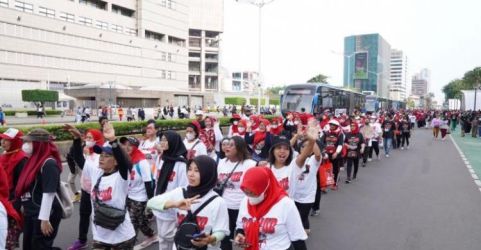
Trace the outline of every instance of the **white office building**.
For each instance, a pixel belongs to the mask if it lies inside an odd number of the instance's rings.
[[[410,95],[407,93],[408,87],[408,60],[406,55],[401,50],[391,49],[390,72],[390,79],[389,98],[393,100],[404,101]]]
[[[112,103],[137,106],[153,106],[158,104],[191,105],[203,105],[206,99],[213,99],[204,91],[211,90],[218,90],[217,75],[219,35],[223,32],[223,0],[8,0],[0,0],[0,105],[5,103],[12,104],[16,107],[27,105],[21,102],[21,89],[45,88],[62,90],[79,100],[82,105],[97,106]],[[191,59],[198,55],[190,52],[200,52],[198,58],[202,65],[198,72],[200,85],[191,85],[189,81],[191,75],[189,69]],[[200,38],[200,46],[192,46],[194,37]]]

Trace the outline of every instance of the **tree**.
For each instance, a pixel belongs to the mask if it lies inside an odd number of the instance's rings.
[[[407,102],[407,107],[411,109],[414,109],[415,108],[415,104],[414,100],[409,99]]]
[[[57,102],[59,98],[59,95],[57,91],[35,89],[33,90],[22,90],[22,101],[27,102],[40,102],[42,106],[43,106],[45,102]],[[52,106],[55,108],[55,105]]]
[[[461,89],[462,91],[465,87],[465,83],[463,80],[459,79],[456,79],[444,86],[442,90],[445,95],[445,99],[447,100],[450,99],[460,99],[462,94]]]
[[[318,75],[313,77],[306,82],[311,83],[328,83],[327,80],[328,78],[329,77],[322,74],[318,74]]]
[[[273,86],[275,87],[271,87],[267,88],[266,93],[267,94],[272,98],[273,97],[279,97],[279,91],[284,90],[286,86]]]
[[[465,85],[464,84],[465,89],[474,89],[475,87],[479,87],[479,84],[481,84],[481,67],[477,67],[472,70],[467,72],[466,72],[463,78]]]

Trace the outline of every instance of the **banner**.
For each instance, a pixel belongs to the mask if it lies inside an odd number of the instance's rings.
[[[368,79],[368,57],[367,59],[368,53],[366,52],[357,52],[355,55],[355,62],[354,79]]]

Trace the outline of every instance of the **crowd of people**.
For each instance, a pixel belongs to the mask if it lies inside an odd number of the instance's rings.
[[[99,120],[101,129],[81,131],[71,124],[63,126],[74,138],[66,159],[70,170],[69,181],[71,191],[75,193],[74,201],[79,202],[78,236],[68,249],[123,249],[144,248],[158,241],[160,249],[231,249],[235,246],[247,249],[305,249],[310,230],[309,217],[320,215],[321,194],[339,189],[342,168],[346,168],[344,180],[346,187],[359,177],[360,166],[365,167],[374,160],[388,159],[394,150],[408,150],[414,127],[432,127],[434,137],[448,125],[453,132],[457,127],[452,120],[460,120],[463,128],[467,126],[466,113],[424,111],[411,111],[366,113],[354,112],[351,116],[326,111],[318,118],[304,112],[289,114],[269,120],[248,111],[243,114],[232,114],[229,128],[223,132],[216,117],[197,113],[196,118],[187,125],[185,132],[167,131],[157,126],[155,119],[148,121],[142,138],[128,136],[117,138],[113,126],[105,116]],[[0,156],[0,226],[0,247],[13,250],[18,244],[19,235],[23,233],[23,249],[52,249],[65,208],[58,197],[62,167],[60,155],[51,135],[43,129],[34,129],[26,135],[13,127],[0,135],[5,153]],[[89,244],[87,236],[90,227],[94,240]],[[75,177],[80,175],[80,191],[75,185]],[[144,236],[142,242],[138,242],[140,231]]]

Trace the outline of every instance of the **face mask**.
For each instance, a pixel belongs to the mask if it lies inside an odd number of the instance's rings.
[[[238,121],[234,121],[233,124],[234,125],[238,125]]]
[[[31,143],[23,143],[22,148],[22,152],[23,150],[26,154],[31,155],[33,151],[33,147]]]
[[[259,149],[255,149],[255,153],[258,155],[263,151]]]
[[[245,128],[243,127],[239,127],[238,130],[238,132],[243,133],[245,130]]]
[[[91,148],[95,145],[95,141],[86,141],[85,145],[86,145],[87,148]]]
[[[186,136],[187,140],[190,141],[191,141],[195,139],[195,137],[194,133],[187,133]]]
[[[276,129],[278,128],[278,125],[272,125],[271,128]]]
[[[260,203],[264,200],[265,196],[265,194],[263,193],[257,197],[248,197],[249,203],[252,205],[256,205]]]

